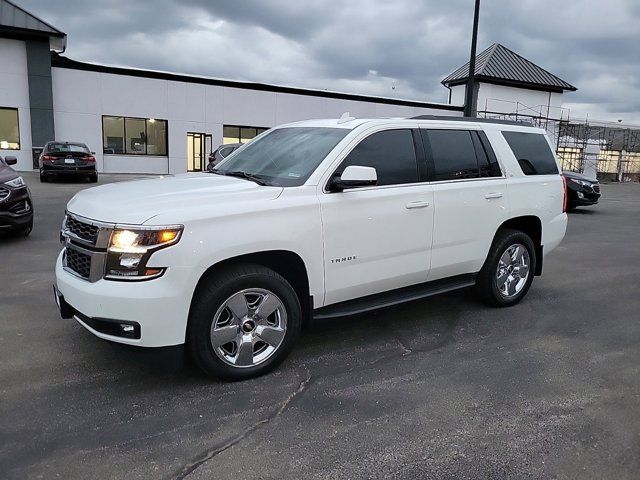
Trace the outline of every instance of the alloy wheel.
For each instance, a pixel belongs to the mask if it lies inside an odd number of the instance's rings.
[[[254,367],[264,362],[274,354],[283,342],[286,333],[287,323],[287,313],[283,301],[274,293],[266,289],[253,288],[240,291],[232,295],[224,301],[215,314],[211,328],[210,336],[211,344],[216,355],[225,363],[238,368]]]
[[[516,296],[521,292],[526,283],[530,273],[530,256],[527,248],[523,245],[518,243],[508,247],[500,257],[496,271],[496,286],[503,296],[509,298]]]

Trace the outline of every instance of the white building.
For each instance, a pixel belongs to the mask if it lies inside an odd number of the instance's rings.
[[[283,123],[315,118],[338,117],[346,111],[357,117],[408,117],[420,115],[463,115],[461,106],[395,99],[227,80],[77,62],[61,55],[67,45],[65,34],[7,0],[0,0],[0,155],[18,156],[18,170],[28,170],[38,166],[34,161],[43,145],[49,140],[84,141],[95,154],[98,171],[114,173],[178,173],[201,170],[206,166],[206,155],[219,144],[248,141],[264,129]]]
[[[560,120],[562,116],[563,93],[576,91],[577,88],[500,44],[495,43],[476,56],[475,75],[475,104],[473,110],[484,116],[505,114],[525,117],[544,117]],[[442,84],[450,90],[449,103],[455,105],[463,105],[465,98],[465,87],[468,77],[469,64],[468,62],[442,80]]]

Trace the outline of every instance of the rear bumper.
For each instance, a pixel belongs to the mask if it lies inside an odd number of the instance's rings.
[[[99,280],[95,282],[88,282],[62,269],[62,251],[56,262],[55,289],[65,302],[60,306],[61,313],[68,318],[72,317],[93,334],[103,339],[115,342],[145,347],[158,347],[179,345],[185,343],[186,329],[190,305],[196,280],[201,272],[188,268],[168,268],[163,277],[143,282],[134,282]],[[125,330],[121,325],[132,325],[137,334],[128,336],[121,335]]]
[[[87,165],[56,165],[44,164],[40,169],[41,175],[55,175],[59,174],[64,175],[82,175],[91,174],[96,172],[95,164]]]
[[[544,249],[544,255],[546,255],[558,246],[562,241],[566,233],[568,218],[566,213],[561,213],[543,226],[543,232],[542,245]]]

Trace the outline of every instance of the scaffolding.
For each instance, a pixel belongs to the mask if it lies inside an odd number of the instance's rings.
[[[624,125],[620,122],[608,122],[570,119],[568,109],[559,108],[551,113],[548,106],[528,107],[517,102],[504,102],[513,104],[510,112],[485,110],[477,112],[479,117],[516,121],[546,129],[556,148],[556,152],[563,169],[580,173],[606,181],[640,181],[640,126]]]

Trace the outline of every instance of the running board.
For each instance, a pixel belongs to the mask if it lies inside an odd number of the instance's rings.
[[[330,305],[313,310],[313,319],[322,320],[358,314],[381,308],[388,307],[468,287],[475,285],[475,274],[466,274],[411,286],[367,296]]]

